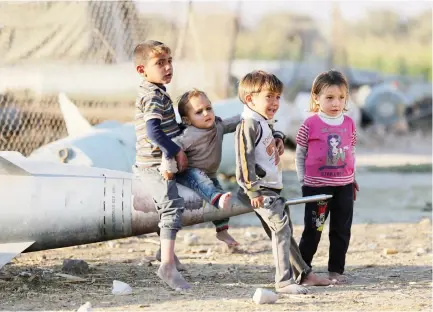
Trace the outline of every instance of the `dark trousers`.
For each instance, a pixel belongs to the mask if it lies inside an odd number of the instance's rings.
[[[353,196],[353,184],[349,184],[344,186],[336,186],[318,187],[302,186],[302,196],[309,196],[321,194],[328,194],[334,196],[326,201],[313,202],[305,204],[304,229],[299,246],[300,251],[305,262],[311,267],[311,263],[320,241],[325,222],[330,213],[329,241],[330,241],[328,267],[328,271],[343,274],[345,266],[345,260],[351,235],[351,228],[353,216],[354,197]]]

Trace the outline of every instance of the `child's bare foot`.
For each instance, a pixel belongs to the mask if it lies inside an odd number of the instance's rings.
[[[319,276],[312,272],[310,272],[304,279],[302,282],[302,285],[315,286],[327,286],[333,283],[328,279],[324,277]]]
[[[329,279],[333,282],[334,282],[338,284],[342,284],[347,282],[348,281],[346,277],[344,275],[334,272],[330,272],[328,273]]]
[[[231,208],[231,198],[232,194],[231,192],[227,192],[227,193],[222,194],[220,198],[219,197],[218,207],[221,209],[226,209]]]
[[[176,269],[179,271],[185,271],[186,269],[185,267],[180,261],[176,255],[174,255],[175,265],[176,263]],[[161,250],[160,247],[155,255],[156,260],[160,262],[161,262]]]
[[[276,288],[276,292],[278,293],[293,294],[306,294],[309,292],[307,288],[303,286],[296,284],[291,284],[280,288]]]
[[[157,275],[174,290],[183,290],[188,289],[191,287],[190,286],[180,273],[176,270],[176,268],[174,264],[167,264],[163,263],[165,264],[161,264],[158,270]]]
[[[163,170],[162,175],[165,180],[173,180],[174,176],[174,173],[166,171],[164,171]]]
[[[227,230],[222,230],[224,231],[217,232],[216,235],[217,239],[224,242],[229,246],[227,247],[234,247],[239,246],[239,243],[229,234]]]

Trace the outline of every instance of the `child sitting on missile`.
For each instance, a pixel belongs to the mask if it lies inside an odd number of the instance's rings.
[[[143,78],[136,100],[135,118],[136,130],[136,161],[132,171],[143,184],[150,176],[158,183],[158,187],[152,190],[153,198],[159,217],[160,236],[161,246],[160,250],[161,264],[157,275],[173,289],[187,289],[191,287],[178,271],[180,264],[174,252],[175,243],[177,232],[182,228],[181,219],[184,208],[184,199],[179,196],[175,179],[168,179],[157,170],[161,162],[162,153],[176,159],[181,170],[187,167],[187,161],[185,153],[171,139],[180,133],[180,129],[176,121],[172,101],[164,85],[170,83],[173,75],[172,57],[170,48],[161,42],[152,40],[148,40],[143,43],[137,45],[134,51],[134,62],[137,73]]]
[[[223,120],[215,115],[210,101],[205,92],[195,89],[184,93],[179,99],[178,104],[178,111],[182,121],[182,126],[185,128],[181,135],[177,136],[172,139],[186,153],[188,160],[188,169],[182,172],[178,172],[177,164],[174,158],[168,158],[163,156],[160,169],[163,174],[171,179],[176,173],[176,181],[181,184],[193,190],[205,200],[214,206],[220,209],[226,209],[231,207],[231,192],[225,192],[222,188],[216,176],[216,174],[221,162],[223,138],[224,134],[234,132],[240,120],[239,115]],[[240,244],[228,233],[229,225],[229,218],[221,220],[213,221],[216,228],[216,237],[232,248]]]

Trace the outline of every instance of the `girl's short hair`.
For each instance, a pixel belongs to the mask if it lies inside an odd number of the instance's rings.
[[[346,96],[349,92],[349,87],[348,82],[345,76],[340,72],[336,70],[331,70],[324,72],[320,73],[314,80],[312,86],[311,91],[309,112],[319,112],[319,105],[314,102],[314,96],[318,96],[324,89],[330,86],[335,85],[340,87],[344,87],[346,90]],[[347,105],[348,98],[346,97],[346,107]],[[345,106],[344,111],[347,111],[347,109]]]

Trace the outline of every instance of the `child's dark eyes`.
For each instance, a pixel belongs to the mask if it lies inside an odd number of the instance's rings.
[[[327,99],[333,99],[333,97],[332,96],[328,96]],[[343,96],[341,96],[340,99],[345,99],[345,97]]]
[[[203,109],[201,109],[195,112],[197,113],[194,114],[199,115],[203,113]],[[204,109],[207,111],[212,111],[212,107],[208,107]]]
[[[158,61],[156,64],[159,66],[164,66],[165,65],[165,61],[161,60],[162,61]],[[168,64],[172,64],[172,60],[168,60],[166,61]]]
[[[266,99],[270,99],[274,97],[279,100],[280,98],[280,96],[276,95],[278,96],[272,95],[266,95],[265,97]]]

